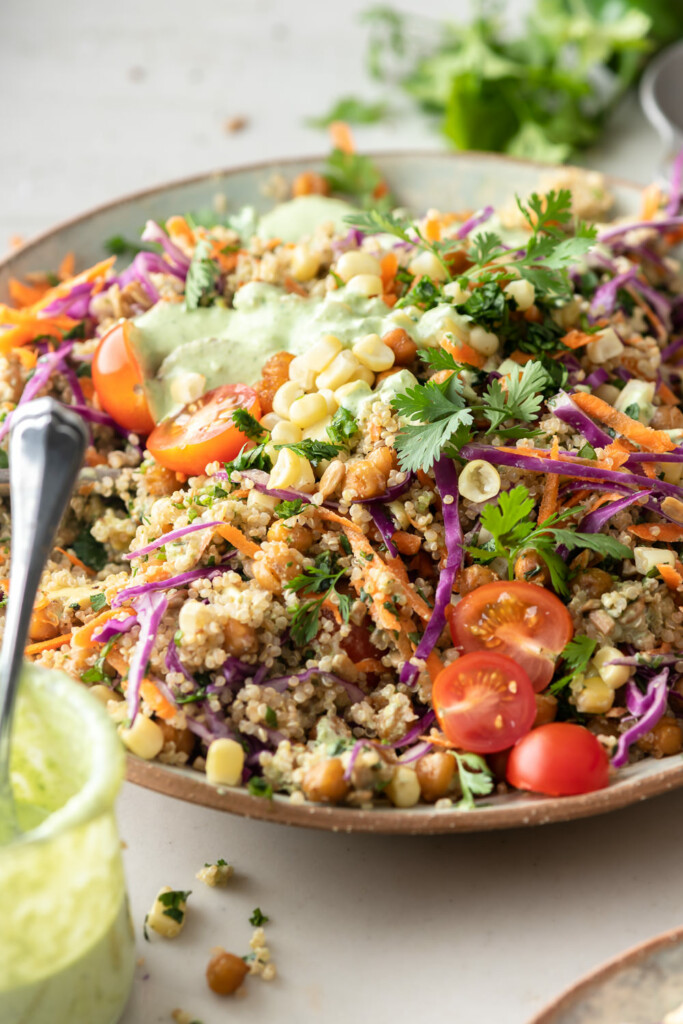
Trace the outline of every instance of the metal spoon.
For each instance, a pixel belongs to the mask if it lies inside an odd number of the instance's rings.
[[[668,181],[671,162],[683,145],[683,104],[681,100],[683,96],[683,41],[668,47],[654,60],[650,63],[641,80],[640,89],[640,99],[645,115],[658,133],[665,147],[660,172],[661,177]]]
[[[12,519],[10,582],[4,636],[0,653],[0,816],[9,820],[17,831],[9,772],[10,738],[17,687],[23,663],[24,649],[36,594],[44,566],[52,547],[55,535],[76,481],[88,441],[88,433],[82,419],[51,398],[41,398],[18,408],[13,414],[9,445],[10,487]]]

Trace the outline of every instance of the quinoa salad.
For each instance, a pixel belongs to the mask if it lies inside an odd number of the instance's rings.
[[[16,406],[48,393],[84,417],[92,433],[85,466],[44,575],[30,627],[29,659],[71,673],[104,702],[127,748],[138,757],[198,770],[217,786],[242,786],[255,796],[353,806],[473,808],[488,795],[522,789],[559,797],[603,788],[635,760],[680,755],[683,745],[683,422],[679,360],[683,358],[683,278],[674,248],[683,235],[679,159],[670,189],[647,188],[638,217],[611,219],[612,198],[601,175],[565,168],[545,173],[535,192],[491,209],[440,209],[438,194],[427,212],[400,209],[370,158],[354,153],[348,130],[339,124],[325,171],[299,174],[269,213],[179,212],[162,224],[148,221],[139,240],[108,239],[110,258],[77,273],[73,258],[10,283],[11,304],[0,307],[0,460]],[[4,499],[2,553],[8,577],[10,508]]]

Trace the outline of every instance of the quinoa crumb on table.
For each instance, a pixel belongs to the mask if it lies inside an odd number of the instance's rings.
[[[0,307],[0,456],[16,405],[45,392],[76,408],[93,432],[87,466],[47,567],[31,622],[28,657],[71,673],[104,701],[128,749],[141,757],[204,771],[216,786],[243,786],[255,796],[354,806],[476,806],[477,797],[518,787],[557,796],[599,788],[631,761],[681,753],[683,691],[683,414],[680,409],[683,279],[674,248],[683,235],[679,163],[670,191],[646,188],[641,218],[608,222],[611,198],[601,176],[564,168],[540,183],[539,192],[494,210],[430,210],[416,217],[397,209],[370,160],[354,153],[342,131],[325,176],[311,172],[292,181],[289,198],[259,219],[248,209],[234,217],[174,215],[162,226],[149,221],[139,243],[111,239],[120,257],[75,274],[72,260],[10,284],[12,305]],[[10,511],[6,501],[1,510],[4,563],[9,557]]]

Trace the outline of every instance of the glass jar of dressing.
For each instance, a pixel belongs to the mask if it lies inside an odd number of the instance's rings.
[[[14,836],[7,821],[0,820],[0,1022],[10,1024],[115,1024],[122,1013],[131,988],[135,961],[133,931],[128,908],[119,839],[114,814],[114,804],[124,773],[124,754],[115,731],[103,707],[87,690],[64,674],[26,664],[19,693],[12,743],[11,777],[21,834]]]

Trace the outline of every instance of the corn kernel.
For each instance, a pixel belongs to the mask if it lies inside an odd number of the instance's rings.
[[[324,418],[318,421],[308,428],[303,431],[303,440],[315,440],[319,441],[330,442],[330,438],[327,432],[327,427],[332,423],[332,416],[327,414]]]
[[[326,403],[328,413],[333,416],[339,407],[339,404],[332,389],[323,389],[318,392],[324,399]]]
[[[271,430],[271,444],[290,444],[299,442],[302,438],[300,426],[287,420],[282,420]],[[297,399],[298,402],[303,399]]]
[[[263,416],[260,421],[261,425],[267,430],[272,431],[273,427],[278,423],[281,422],[281,418],[276,414],[271,412]]]
[[[394,365],[395,357],[393,350],[383,342],[377,333],[363,337],[353,345],[352,351],[363,365],[375,373],[389,369]]]
[[[375,374],[365,366],[359,365],[352,378],[352,382],[360,381],[365,383],[372,387],[374,384],[375,378]]]
[[[317,373],[321,373],[333,360],[342,350],[343,346],[339,338],[332,334],[327,334],[323,336],[303,354],[300,358]]]
[[[586,353],[591,362],[601,364],[606,361],[619,355],[623,352],[624,348],[623,344],[613,328],[610,327],[605,330],[595,337],[595,339],[586,345]]]
[[[170,391],[172,399],[179,404],[185,405],[195,401],[203,395],[206,384],[206,378],[203,374],[189,371],[182,374],[182,376],[172,379],[170,386]]]
[[[329,389],[333,391],[350,381],[360,364],[354,354],[348,350],[343,350],[336,356],[332,362],[317,378],[315,383],[317,390]]]
[[[471,294],[469,290],[462,287],[458,281],[453,281],[445,285],[443,289],[444,294],[450,298],[454,304],[459,305],[467,301]]]
[[[654,411],[653,402],[655,386],[653,382],[642,381],[634,378],[628,381],[623,389],[614,401],[614,409],[624,413],[634,405],[637,409],[637,414],[632,410],[627,414],[645,424],[649,423]]]
[[[289,379],[297,384],[305,391],[309,392],[314,390],[315,385],[316,371],[308,364],[303,356],[298,356],[293,359],[289,365]]]
[[[358,274],[351,278],[347,285],[348,291],[362,295],[368,298],[380,296],[383,292],[383,286],[381,276],[373,274]]]
[[[109,687],[103,684],[97,684],[89,687],[89,692],[106,706],[112,700],[120,702],[121,698],[120,695]]]
[[[291,404],[290,411],[290,418],[292,423],[303,429],[311,426],[327,415],[327,404],[324,397],[316,393],[303,396]]]
[[[423,251],[416,256],[411,262],[409,266],[410,273],[419,276],[425,275],[437,282],[445,281],[449,276],[446,270],[438,258],[431,251]]]
[[[391,802],[398,807],[405,808],[414,806],[419,800],[421,791],[417,775],[414,769],[400,764],[395,770],[394,774],[385,791]]]
[[[159,892],[146,918],[146,925],[165,938],[175,938],[184,927],[186,915],[186,901],[177,897],[166,905],[160,898],[166,894],[174,891],[168,886],[164,886]],[[170,916],[165,912],[173,907],[180,913]]]
[[[241,780],[244,765],[245,755],[243,747],[236,740],[229,738],[219,738],[211,742],[208,749],[206,761],[206,773],[208,781],[214,785],[224,785],[233,786],[238,784]]]
[[[612,707],[614,700],[614,690],[598,675],[593,675],[588,677],[577,680],[576,684],[572,684],[572,690],[575,696],[575,705],[580,714],[599,714],[607,712]]]
[[[289,408],[294,401],[302,396],[304,392],[300,385],[294,381],[290,380],[280,386],[273,397],[273,410],[276,414],[284,419],[289,419]]]
[[[477,325],[471,329],[469,339],[469,344],[477,351],[486,356],[490,356],[498,352],[499,340],[496,334],[492,333]]]
[[[525,311],[533,305],[535,300],[535,289],[532,283],[523,279],[510,282],[504,289],[504,293],[515,300],[517,307],[520,311]]]
[[[592,660],[593,665],[604,682],[614,690],[625,684],[630,677],[631,671],[628,666],[608,664],[613,660],[622,658],[622,654],[617,648],[608,645],[601,648],[594,653]]]
[[[312,279],[317,274],[320,267],[320,259],[318,255],[312,252],[303,246],[299,245],[293,250],[291,261],[291,272],[293,277],[300,282],[306,282]]]
[[[499,473],[494,466],[484,460],[473,460],[465,465],[458,478],[458,489],[461,496],[475,502],[489,501],[499,493],[501,482]]]
[[[270,495],[266,495],[254,488],[249,491],[247,498],[247,506],[263,512],[272,512],[279,503],[279,499]]]
[[[132,753],[145,760],[153,760],[161,751],[164,744],[164,737],[161,729],[158,724],[147,717],[139,710],[131,727],[127,728],[121,728],[119,732],[122,742]]]
[[[350,251],[343,254],[339,259],[336,266],[335,271],[340,278],[346,283],[356,276],[361,275],[380,275],[381,271],[380,261],[368,253],[357,251]]]
[[[647,546],[636,546],[633,550],[635,566],[638,572],[645,575],[659,564],[665,564],[673,567],[675,565],[676,557],[675,553],[666,549]]]
[[[312,468],[308,460],[289,449],[285,448],[278,452],[275,464],[269,475],[269,488],[292,488],[308,492],[312,492],[315,486],[315,479]]]

